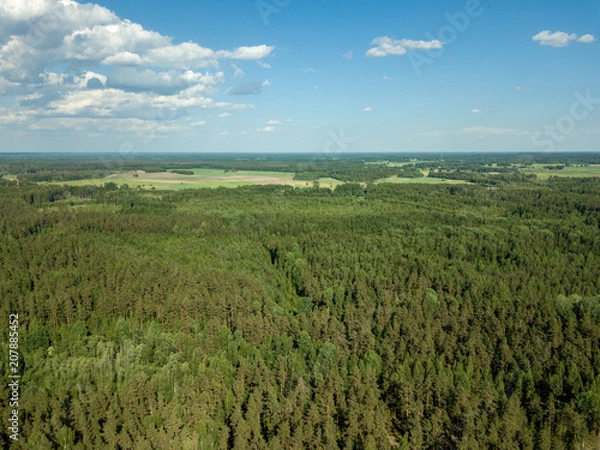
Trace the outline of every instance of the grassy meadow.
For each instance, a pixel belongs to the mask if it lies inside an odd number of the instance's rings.
[[[535,174],[539,180],[546,180],[552,176],[563,177],[600,177],[600,164],[578,165],[565,166],[561,170],[553,169],[548,169],[553,165],[535,163],[526,168],[521,168],[520,171],[525,174]]]

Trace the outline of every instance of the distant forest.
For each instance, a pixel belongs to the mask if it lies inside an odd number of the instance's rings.
[[[543,153],[505,154],[451,153],[443,155],[426,153],[420,154],[392,154],[380,153],[339,155],[316,153],[283,155],[279,154],[157,154],[141,153],[123,154],[117,153],[95,154],[34,154],[0,154],[0,178],[6,174],[19,175],[19,180],[35,182],[56,182],[99,178],[118,172],[141,170],[149,173],[170,171],[174,173],[192,175],[191,169],[198,168],[221,169],[227,171],[252,170],[294,173],[297,180],[316,180],[324,176],[346,182],[368,182],[392,176],[415,178],[423,176],[418,169],[431,169],[430,176],[478,182],[483,180],[481,174],[489,173],[487,178],[513,181],[520,168],[535,164],[541,164],[558,169],[566,165],[600,164],[600,153]],[[394,165],[402,163],[407,166]]]
[[[0,408],[3,412],[0,447],[14,449],[344,449],[600,449],[600,178],[538,178],[517,171],[518,165],[600,164],[600,154],[402,155],[164,155],[0,155],[0,184],[0,307],[5,325],[0,326]],[[127,170],[188,172],[196,167],[294,172],[299,179],[314,180],[324,176],[347,182],[336,188],[269,186],[148,192],[110,183],[99,186],[66,186],[59,181],[93,178]],[[20,314],[20,441],[11,441],[8,430],[9,314]],[[465,185],[372,183],[388,176],[421,177],[420,168],[428,168],[430,177],[465,180]],[[382,161],[411,163],[399,167]]]

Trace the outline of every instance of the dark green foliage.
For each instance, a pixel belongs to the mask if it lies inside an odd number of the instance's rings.
[[[600,184],[597,179],[552,179],[545,183],[517,182],[508,167],[496,189],[485,185],[444,185],[346,184],[335,190],[273,186],[149,193],[115,185],[72,187],[6,183],[0,191],[0,307],[3,317],[19,312],[23,365],[21,442],[11,448],[137,448],[359,449],[596,448],[600,429]],[[265,162],[268,167],[309,163],[294,160]],[[7,386],[0,387],[0,408],[6,412]],[[7,326],[1,329],[2,355],[7,354]],[[0,430],[0,446],[8,447],[9,438],[4,427]],[[0,371],[7,374],[7,356],[0,357]],[[149,160],[135,169],[165,163]],[[458,170],[459,161],[450,162],[447,170]]]

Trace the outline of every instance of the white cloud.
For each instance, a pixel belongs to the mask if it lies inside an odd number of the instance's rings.
[[[442,48],[443,43],[437,39],[430,41],[402,39],[400,40],[385,36],[374,38],[370,45],[377,45],[366,52],[366,56],[371,58],[378,57],[383,57],[393,55],[404,55],[410,50],[418,50],[423,51]]]
[[[532,37],[533,41],[537,42],[541,45],[555,47],[567,47],[573,40],[582,43],[591,43],[595,41],[595,37],[590,34],[586,34],[580,37],[579,37],[574,33],[568,33],[560,31],[552,32],[548,30],[545,30],[538,33]]]
[[[29,119],[26,115],[22,113],[14,112],[4,108],[0,108],[0,125],[14,124],[23,123],[27,122]]]
[[[349,50],[350,51],[345,52],[342,56],[344,59],[349,60],[353,59],[353,51]]]
[[[56,100],[50,101],[44,111],[39,115],[50,116],[55,115],[66,116],[102,117],[127,117],[146,118],[162,120],[168,120],[180,117],[186,108],[195,107],[203,109],[244,109],[249,106],[222,102],[216,103],[210,98],[193,95],[188,95],[183,91],[175,95],[164,95],[123,91],[118,89],[108,88],[104,89],[73,91]]]
[[[366,107],[363,109],[362,110],[363,113],[368,113],[372,112],[372,108],[370,107]]]
[[[263,61],[259,60],[258,59],[257,63],[259,66],[265,69],[270,69],[271,67],[271,65]]]
[[[218,117],[221,118],[226,118],[231,116],[231,113],[224,112],[224,113],[219,114]]]
[[[392,81],[393,79],[393,78],[388,76],[384,76],[381,78],[385,81]]]
[[[106,86],[107,80],[107,76],[90,71],[88,71],[80,76],[74,78],[74,83],[80,88],[97,88],[101,87]]]
[[[594,36],[590,34],[585,34],[577,39],[578,42],[585,43],[591,43],[595,41],[596,40]]]
[[[143,60],[138,54],[129,52],[128,50],[123,52],[119,52],[105,58],[99,63],[107,66],[136,66],[143,65]]]
[[[158,72],[148,69],[140,72],[132,67],[116,67],[109,74],[104,83],[111,87],[129,91],[147,91],[172,94],[184,90],[193,89],[196,95],[207,91],[209,87],[214,86],[223,82],[223,72],[212,73],[208,72],[203,73],[190,70],[183,72],[172,70],[165,72]]]
[[[481,111],[480,109],[474,108],[476,109],[472,109],[471,112],[471,113],[475,114],[479,114]]]
[[[127,21],[120,21],[116,23],[100,24],[86,28],[77,28],[63,38],[62,44],[55,49],[64,59],[69,60],[91,61],[98,62],[115,55],[128,54],[139,55],[143,62],[143,54],[146,58],[158,49],[170,48],[173,52],[175,47],[170,45],[170,39],[155,32],[145,30],[141,25]]]
[[[120,119],[112,118],[90,118],[78,117],[74,118],[62,117],[55,117],[53,118],[43,118],[30,125],[29,129],[35,131],[49,131],[66,130],[82,132],[98,132],[130,135],[130,133],[147,136],[152,136],[158,133],[165,133],[182,129],[182,125],[172,122],[150,121],[137,118],[124,118]]]
[[[306,68],[302,70],[305,73],[313,73],[317,72],[317,70],[313,68],[309,67],[310,68]]]
[[[262,84],[262,86],[271,86],[272,83],[267,79],[265,79]]]
[[[280,125],[284,122],[277,120],[270,120],[266,122],[266,125]]]
[[[266,127],[257,130],[257,131],[264,132],[273,132],[277,129],[273,126],[264,126]]]
[[[262,44],[257,46],[246,46],[240,47],[232,51],[220,51],[215,54],[219,58],[229,59],[244,60],[259,60],[264,58],[270,55],[275,47]]]
[[[20,85],[19,83],[11,82],[0,76],[0,94],[3,94],[8,89],[12,89],[16,88]]]
[[[16,106],[9,110],[0,112],[3,123],[22,123],[40,121],[32,129],[46,130],[66,128],[71,124],[74,130],[84,129],[86,125],[101,129],[109,124],[117,130],[139,129],[144,127],[137,121],[171,121],[170,127],[191,108],[210,108],[232,110],[252,109],[253,105],[214,101],[210,96],[215,93],[215,86],[224,82],[224,73],[216,69],[223,60],[254,60],[263,67],[269,66],[261,60],[271,55],[275,47],[264,44],[238,47],[231,50],[210,49],[193,42],[174,43],[170,37],[145,29],[142,25],[122,19],[106,8],[92,3],[81,4],[73,0],[1,0],[0,5],[0,94],[16,98]],[[188,121],[178,126],[198,125],[201,121]],[[239,76],[241,69],[233,62],[235,74]],[[120,120],[124,121],[124,127],[114,125]],[[271,84],[265,80],[259,87]],[[63,71],[56,67],[69,67]]]

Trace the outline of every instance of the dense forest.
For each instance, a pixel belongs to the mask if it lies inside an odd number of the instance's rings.
[[[0,330],[0,405],[5,425],[0,428],[0,447],[15,449],[549,449],[600,449],[600,178],[555,178],[541,181],[509,168],[488,173],[482,161],[448,157],[435,161],[437,177],[473,177],[473,185],[345,183],[332,190],[317,187],[257,186],[176,191],[141,191],[108,183],[103,186],[40,185],[21,176],[21,182],[0,180],[0,306],[5,324]],[[393,168],[378,164],[369,169],[358,155],[341,161],[268,160],[206,159],[205,167],[335,173],[349,181],[368,181]],[[8,430],[9,314],[19,314],[20,356],[19,441],[12,440]],[[87,159],[49,162],[12,156],[0,160],[4,174],[95,173],[107,170]],[[199,166],[193,160],[170,164],[158,158],[126,162],[133,167],[162,167],[183,171]],[[493,156],[498,162],[530,164],[533,157]],[[538,155],[536,162],[553,165],[565,163],[555,155]],[[583,155],[577,162],[596,163],[599,155]]]

